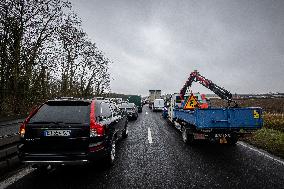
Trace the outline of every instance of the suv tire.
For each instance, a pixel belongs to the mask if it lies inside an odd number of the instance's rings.
[[[114,138],[113,138],[110,143],[109,146],[109,147],[105,160],[106,163],[109,167],[114,165],[116,157],[116,142]]]

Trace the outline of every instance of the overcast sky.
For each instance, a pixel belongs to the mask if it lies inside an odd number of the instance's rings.
[[[165,1],[151,0],[115,0],[111,1],[103,0],[71,0],[73,8],[81,19],[83,28],[91,39],[113,62],[110,72],[112,77],[111,86],[112,92],[128,94],[138,94],[147,95],[149,89],[161,89],[163,93],[173,93],[179,91],[192,71],[196,69],[204,76],[233,93],[253,93],[284,92],[284,1],[265,0],[231,0],[218,1],[186,0]],[[207,89],[194,83],[193,90],[208,93]]]

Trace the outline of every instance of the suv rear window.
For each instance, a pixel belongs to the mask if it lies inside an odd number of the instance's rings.
[[[30,119],[30,123],[52,122],[57,123],[89,123],[90,117],[90,104],[89,102],[71,101],[50,101],[52,102],[48,102],[42,106],[36,114]]]

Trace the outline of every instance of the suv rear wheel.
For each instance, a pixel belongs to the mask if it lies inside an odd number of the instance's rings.
[[[107,155],[105,160],[108,166],[110,166],[114,165],[114,164],[116,157],[116,144],[115,139],[112,139],[110,143],[109,149],[107,153]]]

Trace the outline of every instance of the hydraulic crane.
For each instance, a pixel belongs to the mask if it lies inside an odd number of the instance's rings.
[[[227,100],[228,104],[229,107],[232,101],[235,105],[236,108],[238,106],[236,102],[232,100],[232,94],[227,90],[217,85],[210,80],[206,79],[204,76],[200,75],[198,71],[196,70],[194,70],[190,75],[188,79],[185,83],[180,91],[180,96],[183,101],[184,97],[184,96],[188,87],[192,87],[191,86],[193,82],[198,82],[213,92],[217,95],[222,99]]]

